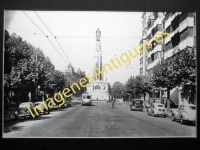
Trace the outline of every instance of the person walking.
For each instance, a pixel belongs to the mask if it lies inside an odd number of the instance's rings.
[[[113,98],[112,99],[112,108],[115,108],[114,104],[116,99],[115,97]]]

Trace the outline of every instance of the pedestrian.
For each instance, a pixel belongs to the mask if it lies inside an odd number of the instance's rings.
[[[114,108],[114,105],[116,98],[112,98],[112,108]]]

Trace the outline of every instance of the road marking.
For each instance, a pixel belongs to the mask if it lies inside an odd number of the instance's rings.
[[[114,122],[113,120],[109,126],[108,126],[107,130],[109,130],[114,123]]]

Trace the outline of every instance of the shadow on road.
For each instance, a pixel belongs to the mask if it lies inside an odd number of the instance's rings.
[[[188,126],[194,126],[196,125],[192,122],[185,122],[185,123],[181,125],[185,126],[183,125]],[[178,120],[173,121],[181,124],[179,120]]]
[[[86,106],[96,106],[93,104],[91,105],[83,105]]]
[[[26,126],[18,125],[21,123],[25,122],[29,122],[31,123],[33,121],[42,120],[51,118],[50,116],[46,115],[41,115],[39,116],[38,116],[34,118],[30,117],[23,119],[16,119],[6,122],[4,122],[4,133],[7,133],[13,131],[20,131]]]

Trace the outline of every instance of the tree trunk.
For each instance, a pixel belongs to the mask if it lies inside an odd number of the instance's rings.
[[[167,88],[167,113],[170,113],[170,90],[171,89]]]
[[[149,94],[149,99],[148,100],[150,105],[150,92]]]
[[[162,92],[160,88],[160,101],[162,104]]]
[[[145,102],[146,93],[144,91],[144,100]]]

